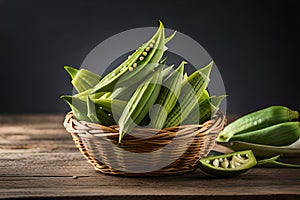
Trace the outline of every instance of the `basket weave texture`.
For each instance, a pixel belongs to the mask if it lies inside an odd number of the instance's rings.
[[[208,155],[208,154],[215,144],[215,140],[218,134],[224,127],[226,123],[226,118],[222,112],[218,112],[213,118],[201,124],[185,125],[167,128],[160,130],[143,127],[141,128],[136,128],[129,134],[124,137],[121,144],[118,143],[119,131],[117,124],[109,127],[84,121],[79,121],[75,119],[71,111],[65,116],[64,126],[71,135],[77,147],[83,155],[96,170],[106,174],[128,176],[160,176],[181,174],[193,171],[195,170],[199,159]]]

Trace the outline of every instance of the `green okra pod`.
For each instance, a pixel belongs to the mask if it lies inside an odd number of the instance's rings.
[[[75,89],[80,93],[85,91],[93,87],[101,80],[101,76],[93,72],[86,69],[81,69],[79,70],[70,66],[65,66],[64,69],[68,72],[72,79],[72,81],[71,82]]]
[[[183,76],[184,66],[187,62],[183,61],[176,70],[172,72],[168,78],[164,81],[163,86],[155,103],[155,104],[159,105],[152,108],[150,112],[151,119],[150,126],[151,127],[158,129],[162,129],[164,125],[168,115],[174,107],[175,106],[180,93]]]
[[[87,115],[87,106],[86,102],[83,101],[79,99],[68,95],[63,95],[65,96],[61,96],[62,99],[66,101],[72,110],[72,111],[74,115],[77,120],[88,121],[90,120],[88,116]]]
[[[279,123],[291,121],[298,118],[299,116],[298,112],[290,109],[284,106],[271,106],[266,108],[265,108],[245,115],[227,125],[224,129],[218,136],[217,141],[222,142],[227,142],[235,135],[241,134],[247,132],[253,131],[268,127]]]
[[[293,143],[299,139],[300,135],[300,131],[299,122],[297,121],[295,122],[285,122],[277,124],[264,128],[253,131],[248,132],[239,134],[234,136],[230,138],[230,141],[240,141],[258,144],[276,146],[282,146],[289,145]]]
[[[209,76],[213,65],[213,61],[211,61],[208,65],[198,70],[191,75],[183,82],[181,90],[179,97],[179,103],[177,103],[168,116],[165,125],[165,127],[170,127],[177,126],[184,122],[184,121],[188,115],[194,108],[194,107],[198,105],[198,100],[206,88],[209,82]]]
[[[268,167],[285,168],[300,168],[300,165],[293,164],[281,162],[276,160],[281,156],[279,155],[266,159],[263,159],[258,161],[256,166],[261,167]]]
[[[119,142],[121,142],[123,137],[132,130],[135,126],[141,122],[148,113],[150,109],[155,102],[159,94],[162,82],[162,75],[161,73],[163,65],[160,65],[152,74],[149,78],[144,81],[144,83],[139,86],[130,99],[123,112],[118,122],[120,130],[119,131]]]
[[[160,25],[157,31],[151,39],[143,45],[118,67],[108,74],[97,84],[93,90],[93,92],[102,91],[112,91],[116,84],[123,85],[123,83],[127,83],[133,84],[142,80],[156,67],[155,62],[158,63],[162,56],[164,51],[164,28],[162,23],[160,21]],[[154,64],[149,65],[149,63],[154,63]],[[131,77],[135,77],[134,79]],[[130,80],[130,82],[127,81]]]

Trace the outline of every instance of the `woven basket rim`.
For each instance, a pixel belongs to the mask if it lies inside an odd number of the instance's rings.
[[[85,130],[99,130],[99,134],[96,136],[100,137],[119,136],[119,127],[118,125],[114,125],[108,126],[103,125],[76,119],[72,111],[71,111],[67,113],[63,124],[69,134],[77,134],[77,136],[81,129],[82,134],[83,133],[87,131]],[[139,127],[135,128],[130,132],[141,131],[145,132],[154,133],[151,137],[145,138],[139,138],[139,140],[144,140],[155,139],[155,137],[159,135],[161,137],[165,135],[165,136],[169,136],[171,131],[172,132],[176,132],[175,133],[181,130],[206,128],[207,130],[204,132],[209,132],[214,128],[214,124],[216,126],[218,126],[212,122],[214,121],[218,121],[215,119],[221,119],[219,123],[225,123],[226,125],[226,118],[223,112],[222,111],[218,111],[212,118],[200,124],[193,124],[181,125],[172,127],[168,127],[163,129],[157,129],[146,127]],[[69,124],[73,124],[78,126],[79,127],[72,126],[71,128]],[[123,140],[125,140],[129,137],[124,137]]]

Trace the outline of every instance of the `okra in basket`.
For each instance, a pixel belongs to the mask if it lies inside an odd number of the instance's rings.
[[[64,125],[82,153],[95,168],[103,173],[123,175],[148,175],[153,176],[179,174],[195,170],[198,159],[206,156],[214,145],[215,139],[224,126],[226,121],[225,116],[219,110],[219,106],[225,96],[212,96],[207,89],[210,73],[213,66],[213,61],[188,75],[185,70],[187,62],[183,60],[178,66],[168,64],[164,54],[167,49],[166,44],[176,35],[165,36],[163,24],[161,22],[157,32],[117,67],[103,77],[86,69],[78,69],[65,65],[65,70],[69,73],[72,79],[71,83],[78,93],[70,96],[65,95],[61,97],[67,102],[71,109],[65,119]]]

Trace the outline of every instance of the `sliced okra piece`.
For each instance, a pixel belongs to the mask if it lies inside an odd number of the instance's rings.
[[[256,165],[257,163],[256,159],[253,154],[251,150],[247,150],[243,151],[235,152],[231,153],[222,155],[212,156],[200,159],[199,164],[200,168],[205,172],[212,175],[222,177],[230,177],[240,175],[240,174],[245,172]],[[240,159],[244,160],[240,163]],[[239,157],[239,160],[234,159]],[[220,162],[220,157],[222,160],[222,162]]]

